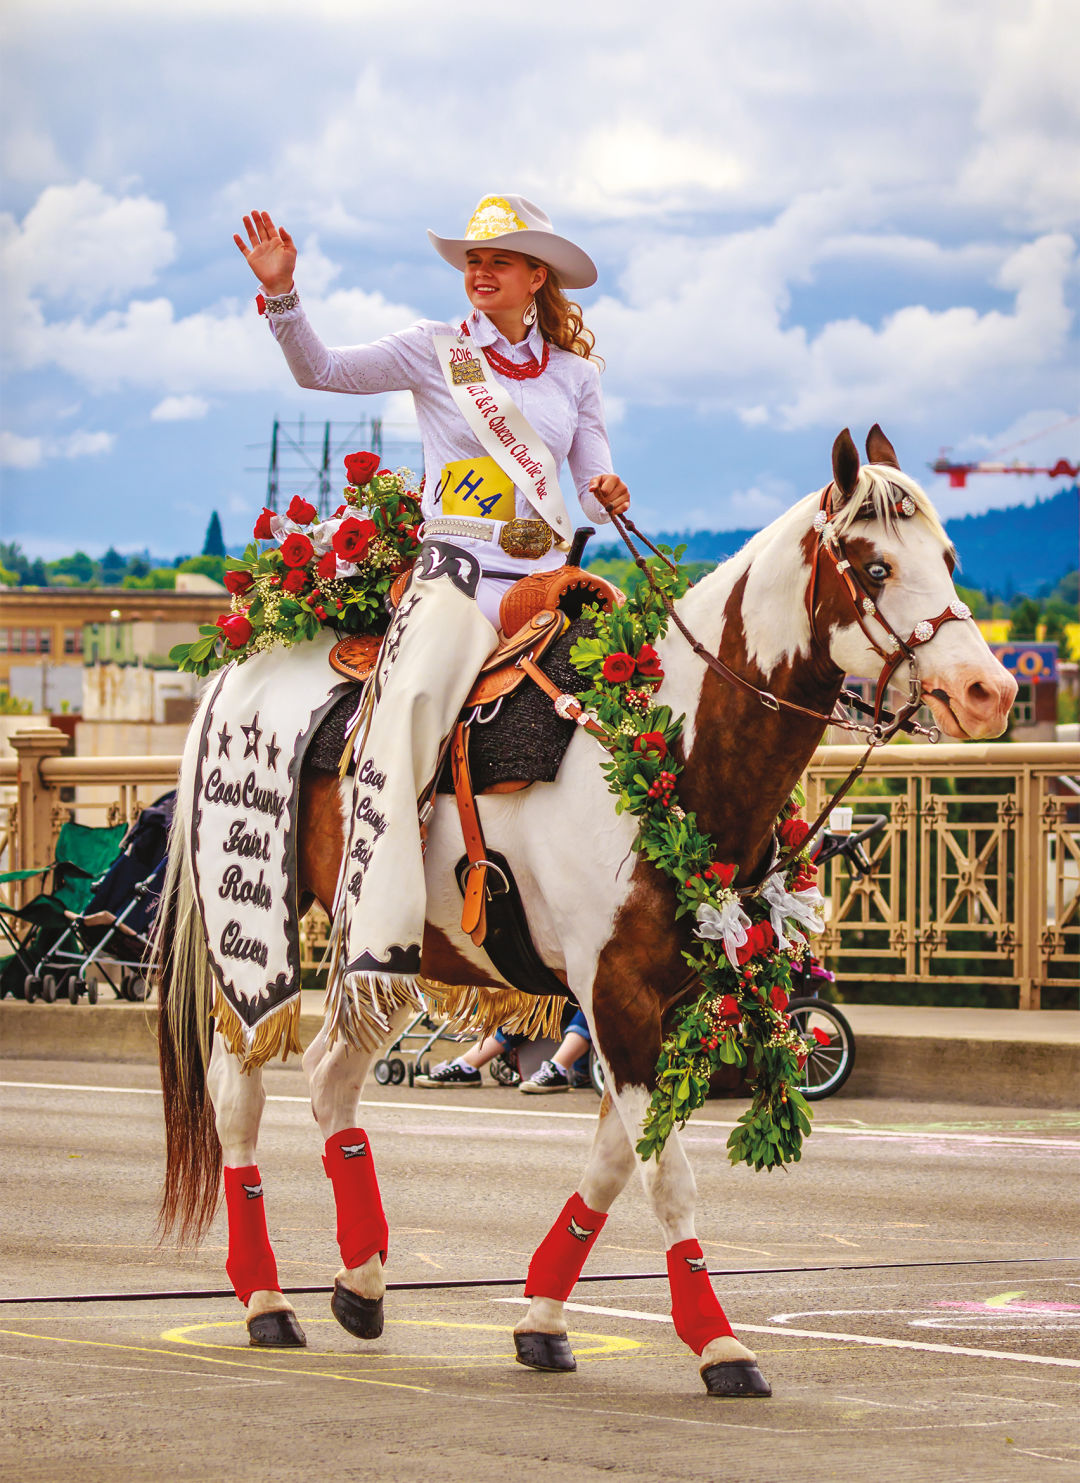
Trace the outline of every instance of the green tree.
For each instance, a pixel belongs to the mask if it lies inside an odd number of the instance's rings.
[[[196,572],[210,577],[219,583],[223,583],[226,559],[224,555],[204,555],[188,558],[177,564],[176,570],[182,572]]]
[[[201,555],[225,558],[226,552],[220,519],[216,509],[212,514],[208,525]]]
[[[128,565],[126,558],[110,546],[101,559],[100,565],[101,579],[104,585],[119,585]]]
[[[1041,620],[1041,605],[1032,598],[1022,598],[1012,610],[1010,628],[1010,640],[1034,640],[1036,636],[1036,627]]]
[[[60,558],[48,564],[48,572],[63,585],[89,585],[94,581],[97,574],[97,566],[90,556],[78,549],[73,555]]]
[[[174,568],[148,568],[144,574],[138,575],[130,572],[124,576],[121,584],[124,589],[149,590],[170,590],[176,587],[176,572]]]
[[[20,586],[28,586],[45,587],[49,585],[49,575],[44,561],[40,558],[34,558],[27,566],[20,579]]]

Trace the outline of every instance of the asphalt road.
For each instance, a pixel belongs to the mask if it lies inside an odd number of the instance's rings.
[[[543,1376],[514,1365],[509,1331],[521,1310],[518,1287],[392,1292],[384,1338],[363,1348],[336,1325],[322,1293],[294,1299],[310,1341],[306,1352],[251,1352],[234,1298],[0,1306],[3,1475],[22,1480],[385,1479],[465,1480],[728,1479],[749,1483],[893,1477],[948,1483],[1075,1479],[1080,1463],[1080,1117],[1055,1112],[839,1098],[821,1104],[803,1164],[784,1176],[730,1168],[723,1145],[739,1103],[711,1102],[687,1133],[700,1191],[698,1232],[735,1330],[754,1347],[775,1391],[772,1401],[710,1400],[668,1320],[665,1283],[640,1279],[579,1285],[571,1328],[580,1369],[572,1376]],[[157,1246],[153,1230],[162,1158],[161,1116],[152,1066],[0,1061],[0,1297],[224,1288],[224,1221],[197,1254]],[[392,1234],[388,1278],[402,1282],[522,1276],[532,1251],[571,1189],[585,1157],[597,1104],[591,1091],[533,1100],[492,1084],[475,1093],[372,1088],[362,1116],[375,1152]],[[259,1159],[283,1285],[328,1285],[337,1266],[331,1194],[298,1070],[272,1072]],[[661,1272],[663,1244],[638,1186],[623,1194],[585,1271],[605,1274]]]

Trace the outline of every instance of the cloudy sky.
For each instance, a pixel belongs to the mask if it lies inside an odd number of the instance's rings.
[[[271,419],[332,424],[346,450],[366,444],[362,419],[381,415],[407,455],[414,432],[408,398],[362,399],[298,391],[253,306],[254,281],[230,239],[245,209],[267,207],[303,245],[297,279],[312,321],[331,345],[364,342],[423,317],[451,317],[463,309],[460,278],[431,251],[423,229],[459,234],[480,195],[516,190],[535,200],[599,261],[601,283],[582,297],[601,352],[615,464],[631,486],[639,522],[664,528],[759,526],[825,479],[834,434],[880,422],[946,517],[1039,497],[1061,486],[1044,479],[983,477],[952,493],[925,468],[944,446],[963,458],[1080,458],[1077,310],[1080,227],[1080,11],[1075,0],[691,0],[452,6],[441,0],[260,0],[7,0],[0,14],[4,195],[0,227],[4,393],[0,431],[4,536],[47,558],[79,546],[174,553],[199,549],[211,510],[219,509],[229,543],[243,541],[262,502]]]

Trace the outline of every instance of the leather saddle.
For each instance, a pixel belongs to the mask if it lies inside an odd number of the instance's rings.
[[[500,632],[498,645],[484,663],[462,707],[465,714],[492,703],[514,690],[528,675],[520,660],[536,661],[587,605],[599,604],[607,612],[624,597],[614,585],[577,566],[565,566],[553,572],[534,573],[517,581],[507,592],[500,603]],[[374,669],[382,641],[375,635],[351,635],[339,641],[330,652],[329,663],[336,672],[359,683],[367,681]],[[396,608],[412,575],[408,570],[395,579],[389,593],[389,603]]]
[[[606,612],[624,599],[616,586],[582,569],[576,562],[555,570],[531,574],[514,583],[500,602],[500,640],[473,683],[450,739],[450,765],[466,853],[455,869],[463,899],[462,927],[478,947],[482,945],[498,971],[519,989],[531,994],[566,994],[566,987],[541,960],[532,941],[509,863],[500,855],[492,859],[485,842],[469,769],[469,744],[471,723],[480,711],[501,701],[529,677],[554,700],[561,694],[538,666],[538,660],[586,606],[599,604]],[[376,636],[348,636],[333,647],[328,660],[335,671],[362,684],[375,669],[381,642]],[[405,571],[393,583],[388,600],[394,608],[400,602],[412,573]],[[529,786],[527,781],[494,782],[485,792],[508,792]]]

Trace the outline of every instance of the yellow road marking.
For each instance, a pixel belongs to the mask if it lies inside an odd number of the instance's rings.
[[[212,1330],[240,1328],[244,1319],[191,1324],[166,1330],[161,1336],[162,1341],[194,1347],[221,1349],[246,1350],[246,1345],[221,1344],[188,1336]],[[642,1341],[617,1336],[575,1332],[567,1336],[573,1339],[591,1341],[591,1347],[574,1350],[578,1360],[610,1356],[644,1348]],[[387,1327],[401,1326],[489,1332],[505,1337],[512,1335],[512,1328],[505,1325],[428,1320],[391,1319],[387,1321]],[[463,1354],[433,1355],[370,1355],[364,1357],[394,1361],[411,1360],[430,1363],[434,1361],[469,1365],[503,1360],[512,1356],[507,1351],[489,1355]],[[331,1318],[305,1318],[304,1325],[337,1322]],[[304,1370],[305,1374],[315,1372]]]
[[[23,1337],[44,1342],[121,1350],[141,1353],[176,1357],[176,1350],[48,1335],[0,1329],[0,1335]],[[328,1378],[347,1382],[410,1390],[422,1393],[431,1393],[428,1387],[345,1374],[303,1369],[302,1374],[323,1378]],[[216,1358],[201,1354],[197,1359],[205,1363],[240,1368],[253,1369],[266,1373],[278,1373],[275,1365]],[[304,1354],[302,1350],[278,1351],[278,1354]]]

